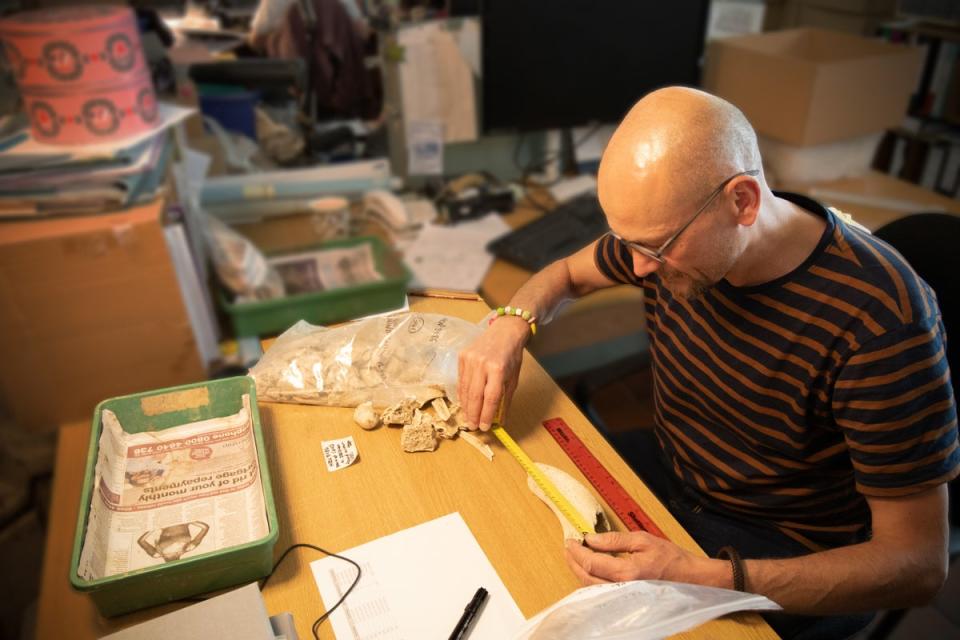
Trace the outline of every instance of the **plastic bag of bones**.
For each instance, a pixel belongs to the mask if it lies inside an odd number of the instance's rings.
[[[301,321],[280,336],[251,370],[260,400],[357,408],[355,415],[357,422],[369,429],[381,424],[403,427],[402,443],[405,451],[434,451],[440,439],[453,439],[466,425],[459,406],[446,400],[456,396],[458,352],[481,332],[481,327],[461,319],[437,314],[401,313],[384,317],[369,318],[330,328],[314,326]],[[478,448],[489,458],[493,453],[475,434],[465,434],[465,439]]]

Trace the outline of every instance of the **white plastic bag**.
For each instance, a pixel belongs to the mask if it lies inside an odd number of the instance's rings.
[[[780,606],[763,596],[725,589],[665,581],[632,581],[628,582],[596,585],[579,589],[530,619],[515,636],[513,640],[588,640],[592,638],[602,638],[606,640],[654,640],[681,632],[728,613],[747,610],[781,610]]]
[[[261,251],[248,239],[212,215],[207,215],[205,235],[215,269],[221,283],[240,298],[247,299],[264,300],[283,297],[285,293],[285,286],[276,269],[269,265]]]
[[[482,328],[461,319],[437,314],[400,313],[388,316],[368,318],[332,328],[320,327],[301,321],[280,335],[250,372],[256,383],[258,400],[349,407],[354,407],[369,400],[381,409],[408,397],[414,397],[422,402],[443,395],[455,400],[459,352],[480,334]]]

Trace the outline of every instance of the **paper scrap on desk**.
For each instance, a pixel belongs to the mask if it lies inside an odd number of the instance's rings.
[[[494,258],[485,248],[488,242],[510,231],[509,227],[498,214],[492,213],[482,218],[463,222],[450,226],[431,224],[425,225],[415,242],[404,248],[404,261],[414,275],[411,287],[435,288],[473,292],[478,290]]]
[[[380,640],[448,637],[477,588],[482,586],[488,590],[489,598],[471,630],[470,640],[500,640],[512,636],[524,622],[524,617],[459,513],[453,513],[339,553],[361,565],[363,573],[357,586],[330,617],[337,640]],[[325,606],[328,610],[348,589],[356,574],[354,567],[336,558],[328,557],[310,564]]]
[[[336,471],[351,465],[355,462],[358,457],[358,450],[355,442],[352,436],[339,439],[321,442],[323,455],[328,471]]]

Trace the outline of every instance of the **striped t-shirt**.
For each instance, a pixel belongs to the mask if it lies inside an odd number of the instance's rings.
[[[776,194],[826,219],[827,226],[816,248],[803,264],[783,277],[758,286],[736,287],[725,280],[691,300],[673,297],[654,273],[641,280],[633,274],[631,252],[619,241],[607,235],[598,244],[595,257],[598,268],[611,280],[643,287],[654,374],[656,434],[675,474],[708,505],[728,514],[775,527],[814,550],[862,541],[869,533],[870,514],[864,496],[901,496],[919,492],[950,480],[960,472],[956,409],[944,347],[945,335],[934,292],[895,250],[863,229],[843,222],[815,201],[792,194]]]

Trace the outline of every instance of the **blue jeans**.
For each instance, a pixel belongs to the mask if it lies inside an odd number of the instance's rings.
[[[784,558],[810,554],[810,549],[775,529],[743,521],[713,510],[701,503],[697,496],[685,488],[664,465],[659,444],[651,430],[639,430],[609,435],[609,440],[613,446],[710,557],[715,557],[721,547],[731,545],[745,558]],[[821,617],[779,613],[762,614],[771,627],[785,640],[842,640],[852,636],[867,626],[876,614],[872,613]]]

